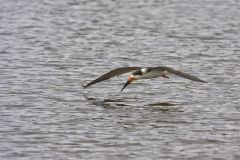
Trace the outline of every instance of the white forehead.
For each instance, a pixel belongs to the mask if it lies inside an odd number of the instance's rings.
[[[141,69],[142,73],[146,73],[147,72],[147,68],[143,68]]]

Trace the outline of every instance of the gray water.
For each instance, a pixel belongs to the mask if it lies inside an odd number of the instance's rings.
[[[110,159],[182,159],[219,159],[235,160],[240,159],[240,38],[240,2],[236,0],[148,0],[124,0],[120,1],[108,0],[95,1],[91,0],[59,0],[55,1],[47,0],[0,0],[0,135],[0,159],[22,159],[26,160],[47,159],[96,159],[101,160]],[[123,76],[97,84],[86,89],[82,87],[100,75],[118,67],[133,66],[158,66],[160,65],[169,66],[197,76],[209,82],[205,83],[194,82],[175,76],[168,79],[161,78],[150,80],[141,80],[129,85],[122,93],[120,91],[128,75]]]

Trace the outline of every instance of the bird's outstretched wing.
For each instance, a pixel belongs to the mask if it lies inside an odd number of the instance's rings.
[[[124,68],[119,68],[111,71],[103,75],[89,83],[85,86],[83,87],[85,88],[92,85],[100,82],[114,77],[119,76],[126,73],[136,70],[141,69],[140,67],[122,67]]]
[[[154,67],[152,68],[153,70],[166,71],[173,74],[177,75],[181,77],[185,77],[184,78],[199,82],[207,83],[207,82],[198,78],[197,77],[183,72],[175,70],[171,68],[163,66],[158,66],[160,67]]]

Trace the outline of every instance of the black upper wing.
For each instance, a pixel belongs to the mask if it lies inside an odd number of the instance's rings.
[[[119,68],[111,71],[105,74],[94,80],[85,86],[83,87],[85,88],[92,85],[100,82],[111,78],[117,76],[119,76],[128,72],[130,72],[135,70],[142,69],[139,67],[122,67],[124,68]]]
[[[151,69],[155,70],[155,69],[157,70],[166,71],[173,74],[177,75],[181,77],[183,77],[187,79],[193,80],[194,81],[207,83],[207,82],[198,78],[197,77],[183,72],[175,70],[171,68],[163,66],[158,66],[160,67],[155,67]]]

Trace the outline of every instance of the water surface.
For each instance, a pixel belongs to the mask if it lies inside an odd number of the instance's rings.
[[[9,1],[0,0],[0,39],[0,155],[1,159],[114,159],[226,159],[231,160],[240,159],[240,63],[240,2],[232,0],[199,0],[145,1],[141,0],[105,1],[81,0],[35,1],[31,0]],[[124,91],[120,92],[127,75],[97,84],[87,89],[81,87],[98,76],[118,67],[129,66],[156,66],[163,65],[175,68],[197,76],[209,82],[205,84],[194,82],[175,76],[168,79],[141,80],[127,87]]]

